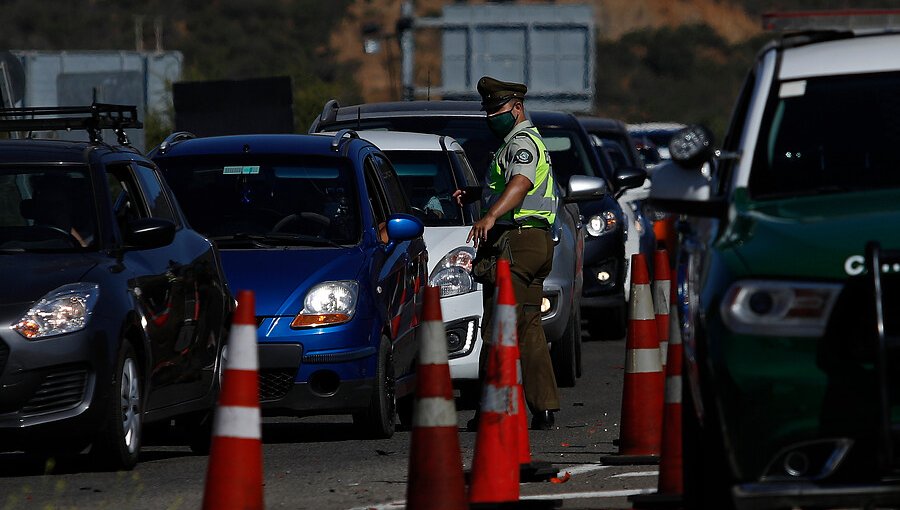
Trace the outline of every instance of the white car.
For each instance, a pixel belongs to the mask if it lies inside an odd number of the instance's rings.
[[[472,225],[478,218],[478,202],[461,207],[457,205],[451,194],[457,189],[480,186],[461,145],[453,137],[406,132],[372,130],[358,132],[359,136],[378,146],[390,159],[416,215],[426,224],[424,236],[429,255],[429,285],[440,287],[442,316],[446,331],[451,377],[465,399],[478,398],[479,357],[481,348],[480,321],[483,307],[481,286],[471,278],[470,271],[475,249],[465,242]]]

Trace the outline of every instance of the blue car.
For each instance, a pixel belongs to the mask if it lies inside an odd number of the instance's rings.
[[[410,206],[389,159],[375,146],[348,130],[332,135],[244,135],[198,138],[186,133],[174,133],[149,154],[160,168],[194,228],[210,237],[219,249],[230,289],[255,291],[258,330],[260,398],[262,414],[300,416],[330,414],[352,414],[355,425],[368,436],[386,438],[394,434],[397,412],[405,423],[411,413],[417,346],[417,323],[428,274],[423,222],[409,214]]]

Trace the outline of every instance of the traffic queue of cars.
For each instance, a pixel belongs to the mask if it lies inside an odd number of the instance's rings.
[[[440,286],[453,377],[465,404],[478,405],[481,289],[469,273],[475,250],[465,240],[481,212],[479,202],[461,206],[451,196],[456,189],[480,190],[484,170],[498,141],[488,129],[479,103],[446,101],[354,106],[352,125],[340,123],[335,104],[329,104],[311,134],[197,137],[185,132],[174,133],[145,156],[132,149],[122,130],[139,125],[133,108],[108,105],[40,112],[48,116],[37,126],[34,111],[2,112],[9,119],[24,116],[1,127],[10,131],[84,129],[91,139],[82,143],[33,139],[5,141],[0,170],[0,254],[5,285],[0,310],[10,328],[0,330],[0,448],[50,453],[89,451],[108,467],[129,469],[136,464],[145,425],[174,420],[183,426],[194,451],[205,452],[227,348],[227,331],[235,304],[233,290],[254,290],[258,331],[260,400],[263,415],[350,414],[361,435],[390,438],[397,424],[411,425],[418,320],[425,285]],[[559,385],[572,387],[581,373],[581,307],[594,305],[624,314],[625,242],[628,220],[616,198],[645,181],[644,170],[614,168],[593,146],[574,115],[534,111],[532,119],[544,135],[557,173],[559,208],[552,231],[556,245],[553,271],[545,281],[542,316]],[[118,132],[117,144],[103,141],[103,130]],[[414,118],[416,129],[393,131]]]

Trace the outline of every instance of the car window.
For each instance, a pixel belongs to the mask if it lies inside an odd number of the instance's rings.
[[[900,144],[900,131],[897,127],[900,109],[897,93],[900,88],[900,72],[812,78],[774,83],[772,97],[767,105],[749,179],[749,191],[754,198],[771,198],[818,193],[830,193],[900,187],[900,153],[896,149]]]
[[[53,250],[67,250],[93,248],[97,247],[96,208],[90,174],[84,165],[57,166],[15,165],[2,165],[0,169],[0,249]]]
[[[588,155],[587,150],[594,150],[590,148],[586,148],[577,134],[570,130],[560,128],[542,127],[539,129],[545,144],[550,154],[554,176],[559,182],[561,188],[565,189],[568,184],[569,178],[573,175],[582,175],[606,177],[602,173],[598,174],[595,170]]]
[[[246,154],[164,158],[157,162],[169,186],[174,193],[188,221],[194,229],[220,243],[240,243],[241,239],[253,238],[257,243],[252,246],[356,244],[361,237],[356,180],[350,162],[344,158],[308,156]]]
[[[398,213],[410,213],[410,205],[403,188],[389,160],[379,154],[373,154],[372,159],[377,172],[378,178],[381,180],[387,201],[389,214]]]
[[[365,158],[364,167],[364,172],[367,191],[366,193],[380,240],[385,243],[388,241],[385,227],[389,211],[389,207],[385,199],[382,185],[377,175],[378,171],[373,157],[369,156]]]
[[[165,219],[178,224],[175,214],[158,176],[155,170],[149,167],[135,163],[134,168],[137,176],[142,185],[144,197],[147,202],[150,215],[155,218]]]
[[[396,150],[386,152],[396,172],[404,191],[412,206],[412,213],[420,218],[426,226],[464,225],[463,214],[452,195],[457,187],[448,153],[441,151],[416,151]]]
[[[124,229],[127,223],[134,220],[149,217],[149,213],[141,199],[140,189],[135,180],[129,163],[107,165],[107,182],[113,209],[119,228]]]

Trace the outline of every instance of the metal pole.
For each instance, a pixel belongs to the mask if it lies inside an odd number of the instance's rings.
[[[413,69],[414,53],[414,33],[413,29],[415,25],[413,0],[404,0],[401,6],[401,19],[405,21],[402,24],[404,28],[400,35],[401,61],[401,76],[403,91],[402,96],[404,100],[411,100],[415,99],[414,94]]]

